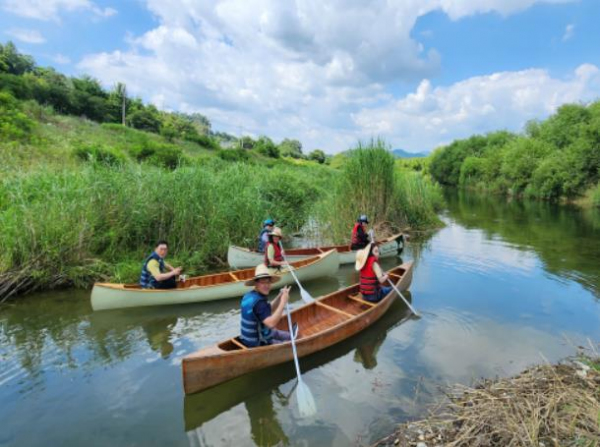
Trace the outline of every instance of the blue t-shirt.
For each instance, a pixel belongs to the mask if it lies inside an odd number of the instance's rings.
[[[271,306],[266,300],[260,299],[255,305],[253,310],[258,319],[262,322],[264,322],[264,320],[272,315],[272,311]]]

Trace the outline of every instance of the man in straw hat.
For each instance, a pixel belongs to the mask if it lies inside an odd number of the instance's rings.
[[[245,282],[245,286],[254,286],[253,290],[244,295],[241,302],[241,333],[240,340],[245,346],[252,347],[290,341],[290,332],[281,330],[275,328],[283,316],[283,311],[289,299],[290,286],[282,288],[276,298],[270,304],[267,300],[272,285],[278,281],[279,277],[270,273],[269,269],[265,265],[261,264],[255,268],[255,275],[252,279]],[[297,326],[294,324],[294,336],[297,337]]]
[[[280,242],[282,236],[282,232],[279,227],[275,227],[272,232],[269,233],[269,241],[265,250],[264,263],[270,270],[272,274],[280,271],[283,266],[288,266],[284,259]]]
[[[357,251],[355,269],[360,272],[360,292],[366,301],[374,302],[378,302],[390,292],[393,287],[385,286],[381,286],[389,280],[388,275],[383,272],[378,262],[379,256],[379,249],[376,244],[370,243],[363,249],[358,252]]]

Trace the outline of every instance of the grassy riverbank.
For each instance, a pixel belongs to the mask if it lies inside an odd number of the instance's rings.
[[[334,242],[347,243],[350,228],[359,213],[367,212],[375,222],[397,229],[430,227],[438,223],[435,212],[440,203],[434,185],[418,175],[396,171],[390,154],[380,145],[367,145],[346,157],[339,170],[313,161],[266,157],[257,152],[241,150],[242,156],[222,157],[222,153],[239,153],[235,150],[203,148],[194,143],[176,140],[169,142],[161,136],[117,125],[97,124],[84,119],[62,116],[30,103],[26,105],[8,99],[21,130],[0,142],[0,152],[4,161],[0,190],[0,300],[17,294],[63,286],[87,287],[97,280],[128,282],[137,280],[141,262],[157,239],[168,239],[171,245],[170,262],[184,265],[188,274],[197,274],[215,268],[224,268],[228,244],[253,246],[262,220],[268,216],[275,218],[287,234],[300,230],[310,217],[317,217],[323,238]],[[339,213],[331,212],[330,203],[337,203]],[[363,172],[354,168],[363,164],[368,167]],[[361,176],[368,178],[367,183],[356,180]],[[373,190],[371,183],[381,185]]]
[[[428,419],[401,424],[395,433],[379,441],[376,446],[422,447],[447,445],[476,447],[533,446],[598,446],[600,442],[600,358],[596,352],[593,356],[584,355],[557,365],[544,364],[530,368],[515,377],[483,381],[472,387],[456,386],[446,391],[448,402],[434,410]]]

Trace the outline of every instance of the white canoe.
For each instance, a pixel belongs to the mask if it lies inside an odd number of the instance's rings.
[[[337,246],[332,246],[313,248],[293,248],[285,250],[286,258],[291,262],[303,259],[323,253],[334,248],[339,254],[339,258],[340,264],[347,264],[354,263],[357,251],[352,251],[349,245],[339,245]],[[233,268],[243,268],[254,267],[263,262],[264,262],[264,254],[257,251],[232,245],[228,250],[227,260],[229,265]],[[396,256],[402,249],[404,244],[404,235],[401,233],[389,237],[378,242],[380,250],[380,258]]]
[[[254,268],[248,269],[189,278],[183,283],[179,282],[176,289],[161,290],[153,289],[143,289],[137,284],[121,284],[99,283],[94,284],[91,296],[91,302],[93,310],[102,310],[133,307],[191,303],[239,297],[241,298],[250,288],[243,283],[254,276]],[[294,266],[296,275],[301,282],[335,274],[339,267],[339,255],[336,250],[331,250],[318,256],[290,263]],[[280,274],[281,278],[276,284],[277,287],[294,283],[294,279],[288,269],[283,269]]]

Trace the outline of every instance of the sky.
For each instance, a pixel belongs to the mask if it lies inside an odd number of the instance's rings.
[[[235,135],[270,136],[276,143],[287,137],[301,140],[305,153],[318,148],[332,155],[371,138],[383,138],[389,146],[413,152],[430,151],[455,139],[502,129],[519,132],[530,119],[544,119],[565,103],[588,103],[600,98],[600,0],[587,0],[145,0],[0,0],[0,42],[13,41],[22,52],[33,55],[39,65],[51,66],[68,75],[92,75],[109,89],[117,82],[125,82],[130,93],[165,110],[202,113],[209,118],[215,131],[224,131]]]

